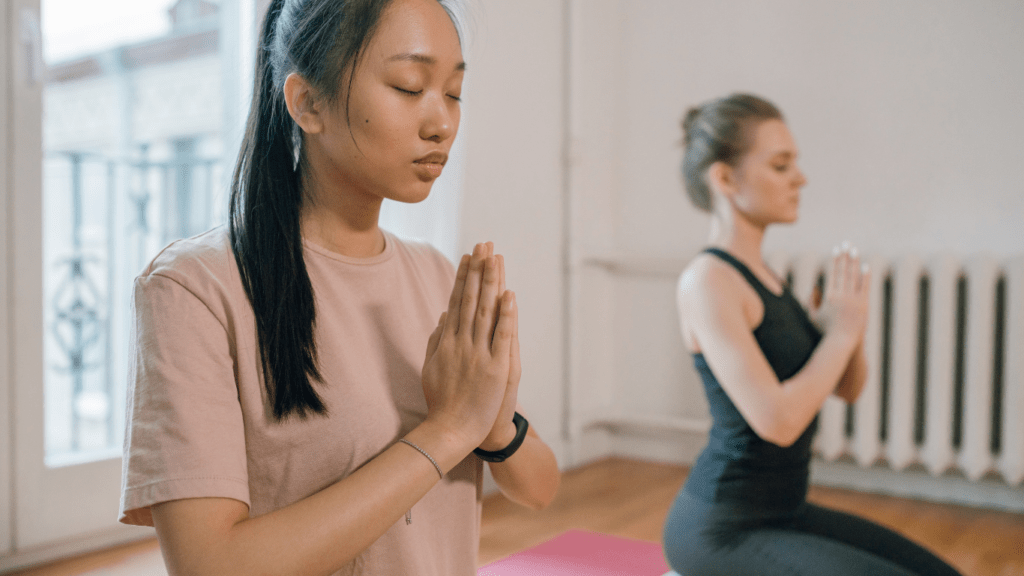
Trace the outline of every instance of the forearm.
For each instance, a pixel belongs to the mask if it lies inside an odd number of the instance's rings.
[[[868,369],[867,361],[862,342],[853,353],[847,366],[834,393],[836,396],[841,398],[849,404],[853,404],[859,396],[867,379]]]
[[[826,398],[834,391],[848,364],[853,350],[856,346],[856,340],[841,335],[826,335],[819,344],[805,366],[794,376],[783,382],[779,389],[779,398],[773,403],[777,413],[773,421],[780,423],[772,441],[787,447],[800,436],[820,410]]]
[[[172,576],[252,574],[299,575],[330,575],[357,556],[381,536],[439,481],[438,473],[429,460],[413,448],[403,443],[396,443],[346,478],[298,502],[268,514],[250,519],[247,514],[222,526],[211,526],[203,515],[181,515],[162,523],[159,509],[153,508],[161,543]],[[431,423],[423,423],[404,437],[430,453],[444,473],[457,465],[472,449],[462,439]]]
[[[560,473],[556,459],[550,448],[531,430],[518,450],[502,463],[489,462],[492,476],[501,491],[509,500],[535,510],[540,510],[549,505],[554,498],[560,483]]]

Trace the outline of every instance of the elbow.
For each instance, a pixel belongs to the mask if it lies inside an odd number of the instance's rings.
[[[782,448],[787,448],[794,444],[802,434],[805,428],[800,427],[783,416],[768,418],[760,422],[750,422],[750,426],[761,439]]]
[[[799,437],[799,434],[792,434],[787,431],[767,431],[764,433],[755,430],[760,438],[781,448],[787,448],[793,445]]]
[[[543,486],[540,486],[527,497],[520,501],[521,504],[534,511],[541,511],[547,508],[555,499],[560,483],[561,473],[556,469],[554,476],[549,479]]]
[[[856,390],[840,390],[835,393],[835,395],[846,403],[851,405],[855,403],[859,395],[860,389]]]
[[[528,506],[532,511],[539,512],[544,510],[553,502],[553,497],[546,499],[538,499]]]
[[[799,435],[779,435],[772,439],[768,440],[768,441],[777,446],[781,448],[787,448],[793,445],[799,437]]]
[[[536,511],[541,511],[548,507],[554,500],[557,494],[560,485],[561,473],[556,468],[554,476],[549,485],[540,498],[538,498],[533,509]]]
[[[552,500],[536,494],[511,494],[503,491],[504,496],[509,500],[524,507],[534,511],[539,511],[543,510],[550,504]]]

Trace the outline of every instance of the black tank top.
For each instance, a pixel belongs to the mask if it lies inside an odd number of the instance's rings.
[[[783,448],[762,439],[752,430],[720,385],[702,354],[693,354],[695,367],[702,378],[713,422],[708,443],[691,469],[685,488],[691,495],[710,502],[728,502],[770,509],[791,508],[803,503],[807,492],[812,439],[817,427],[817,416],[792,446]],[[822,337],[806,313],[785,285],[781,295],[776,295],[767,289],[747,267],[727,252],[716,248],[707,248],[704,252],[710,253],[735,267],[756,291],[764,304],[763,321],[753,330],[753,335],[780,382],[792,377],[805,365]]]

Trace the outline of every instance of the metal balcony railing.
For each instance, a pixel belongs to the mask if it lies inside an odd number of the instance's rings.
[[[111,456],[119,451],[123,437],[125,394],[130,332],[130,302],[134,278],[161,247],[177,238],[194,235],[221,222],[226,204],[220,159],[196,158],[187,140],[175,144],[173,160],[150,161],[147,146],[140,146],[135,159],[117,159],[81,151],[48,151],[44,163],[44,282],[46,442],[47,462],[52,465]]]

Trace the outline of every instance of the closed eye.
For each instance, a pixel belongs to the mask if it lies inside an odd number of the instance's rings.
[[[462,100],[460,96],[449,94],[447,96],[457,102],[461,102]]]
[[[413,91],[404,89],[398,87],[394,87],[396,90],[404,94],[413,96],[417,96],[421,94],[422,90],[417,91]]]

